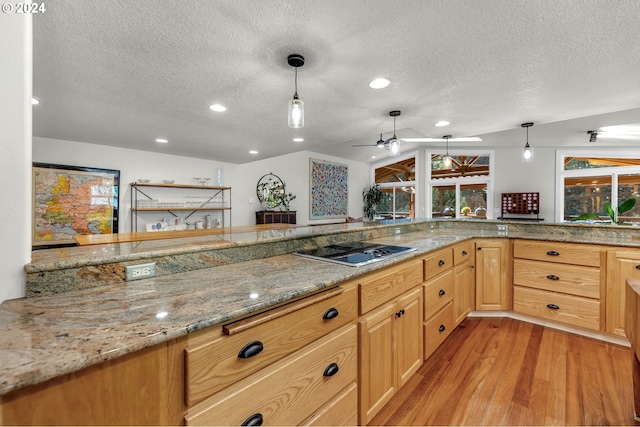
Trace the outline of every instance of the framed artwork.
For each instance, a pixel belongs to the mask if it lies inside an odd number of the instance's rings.
[[[341,164],[323,160],[310,159],[310,219],[346,218],[348,215],[348,165]]]
[[[118,226],[119,187],[120,171],[114,170],[40,163],[33,162],[33,189],[32,195],[33,207],[32,247],[36,248],[55,247],[75,244],[74,236],[79,235],[117,233]]]

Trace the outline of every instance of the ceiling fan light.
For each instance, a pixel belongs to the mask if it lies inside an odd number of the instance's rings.
[[[389,143],[390,157],[395,157],[399,155],[400,151],[400,144],[398,139],[394,137]]]

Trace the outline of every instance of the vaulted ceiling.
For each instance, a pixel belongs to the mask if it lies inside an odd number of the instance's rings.
[[[374,144],[381,132],[386,139],[394,132],[389,110],[400,109],[396,132],[399,137],[480,135],[489,146],[522,144],[521,122],[536,122],[530,134],[549,147],[570,141],[587,142],[586,131],[607,125],[640,123],[640,24],[640,2],[636,0],[313,0],[151,0],[135,2],[123,0],[58,0],[47,4],[47,13],[34,15],[34,93],[43,103],[34,108],[34,135],[239,163],[305,150],[367,162],[380,155],[378,147],[351,147],[355,144]],[[286,62],[290,53],[302,54],[307,61],[298,71],[298,91],[305,104],[305,128],[293,130],[286,125],[287,103],[294,91],[294,70]],[[369,89],[368,82],[378,76],[391,78],[391,85],[384,90]],[[227,112],[216,113],[207,108],[216,102],[227,106]],[[452,123],[444,129],[433,126],[441,119]],[[169,144],[158,144],[155,138],[168,138]],[[638,140],[614,142],[638,146]],[[403,144],[404,151],[419,145]],[[304,142],[293,142],[294,137],[304,138]]]

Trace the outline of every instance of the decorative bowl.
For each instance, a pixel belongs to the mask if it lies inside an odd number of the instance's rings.
[[[150,181],[150,179],[138,179],[138,182],[145,183],[149,183]]]
[[[174,180],[170,180],[166,179],[162,181],[166,184],[173,184],[174,182]]]

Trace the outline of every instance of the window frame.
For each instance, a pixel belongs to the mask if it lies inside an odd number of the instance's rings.
[[[456,193],[455,220],[463,218],[460,212],[460,186],[470,184],[487,184],[487,213],[486,220],[490,220],[494,219],[494,191],[495,161],[495,150],[469,149],[452,149],[448,151],[450,155],[460,155],[489,156],[489,174],[484,176],[479,176],[433,179],[431,177],[431,155],[443,155],[441,149],[429,148],[425,150],[425,180],[426,184],[425,193],[425,212],[427,218],[433,218],[432,205],[432,186],[454,185]]]
[[[371,164],[370,171],[370,182],[375,184],[375,169],[403,161],[411,158],[415,158],[415,172],[414,176],[417,177],[412,181],[384,183],[377,184],[382,188],[394,188],[393,195],[393,212],[394,218],[396,213],[395,198],[395,188],[398,188],[408,186],[413,186],[415,189],[415,195],[416,197],[414,209],[414,217],[417,218],[418,208],[420,201],[418,197],[418,187],[421,165],[418,151],[411,152],[407,152],[395,157],[388,157],[383,160]]]

